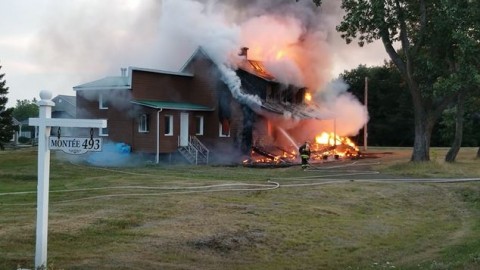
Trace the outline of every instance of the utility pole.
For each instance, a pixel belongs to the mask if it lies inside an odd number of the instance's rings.
[[[364,99],[364,105],[367,112],[368,114],[368,77],[365,77],[365,82]],[[368,135],[367,126],[367,122],[365,122],[364,127],[364,141],[363,145],[364,147],[364,151],[367,151],[367,139]]]

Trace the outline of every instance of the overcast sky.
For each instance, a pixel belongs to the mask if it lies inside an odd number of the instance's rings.
[[[56,0],[0,0],[0,57],[1,73],[5,74],[5,79],[9,88],[9,101],[8,106],[13,107],[17,99],[27,99],[38,98],[39,90],[48,89],[55,95],[76,95],[71,87],[108,76],[120,75],[120,68],[131,66],[166,69],[175,68],[161,63],[159,51],[161,42],[160,25],[162,10],[161,0],[70,0],[66,1]],[[333,63],[331,69],[332,79],[342,71],[352,69],[361,64],[372,65],[381,65],[387,56],[382,44],[373,44],[360,48],[355,44],[347,45],[338,37],[331,39],[331,59]],[[183,61],[187,60],[191,51],[186,51]],[[340,21],[341,16],[337,16],[336,20]]]

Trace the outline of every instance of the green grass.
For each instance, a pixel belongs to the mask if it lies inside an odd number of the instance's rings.
[[[368,183],[357,181],[344,181],[322,185],[320,177],[335,172],[329,171],[303,171],[298,167],[267,169],[213,166],[153,166],[103,169],[72,164],[52,154],[50,192],[48,259],[50,269],[297,269],[480,269],[480,182],[442,184],[396,183]],[[0,152],[0,269],[33,268],[35,247],[36,194],[2,195],[7,192],[36,191],[36,152],[32,148]],[[446,149],[433,149],[436,153],[433,163],[412,164],[408,162],[410,151],[406,149],[371,149],[380,152],[394,152],[377,159],[359,161],[375,163],[362,170],[377,170],[396,177],[479,177],[478,161],[473,159],[476,149],[463,149],[457,164],[446,164],[441,160]],[[283,187],[272,190],[220,190],[228,187],[197,188],[202,186],[234,183],[267,184],[268,180],[286,184],[320,184],[307,186]],[[384,178],[386,175],[369,175],[367,179]]]

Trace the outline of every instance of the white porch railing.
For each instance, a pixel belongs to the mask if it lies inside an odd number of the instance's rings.
[[[195,164],[198,165],[199,163],[208,164],[209,160],[209,152],[210,152],[206,146],[196,137],[194,136],[190,136],[189,138],[189,142],[187,146],[180,146],[180,139],[178,140],[179,144],[179,152],[183,154],[185,158],[187,158],[190,162]]]

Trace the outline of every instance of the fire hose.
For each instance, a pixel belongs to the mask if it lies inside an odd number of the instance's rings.
[[[373,179],[351,178],[351,176],[370,175],[381,174],[377,171],[360,171],[356,170],[342,171],[330,171],[333,169],[337,170],[339,169],[357,166],[375,165],[381,163],[353,163],[326,167],[319,167],[311,166],[307,171],[316,171],[323,170],[331,172],[330,174],[296,177],[290,177],[269,179],[266,184],[234,183],[228,183],[212,185],[194,186],[188,186],[184,187],[178,186],[166,187],[144,186],[121,186],[90,188],[73,189],[51,190],[50,193],[64,193],[107,190],[160,190],[165,192],[145,193],[128,193],[110,194],[58,201],[50,202],[54,204],[59,204],[106,198],[125,197],[160,196],[165,195],[222,192],[259,191],[268,191],[283,188],[287,188],[313,186],[354,182],[359,183],[459,183],[480,181],[480,178],[381,178]],[[17,192],[10,192],[0,193],[0,196],[36,194],[38,191],[21,191]],[[95,168],[125,174],[156,176],[154,175],[128,172],[117,170],[102,168]],[[18,206],[35,205],[35,203],[24,203],[20,204],[0,204],[0,206]],[[338,178],[340,177],[350,177],[348,178]]]

